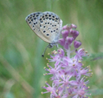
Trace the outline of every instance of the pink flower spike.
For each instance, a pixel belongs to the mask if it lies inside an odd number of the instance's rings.
[[[75,30],[70,29],[72,30],[70,30],[70,34],[75,40],[76,38],[79,34],[79,32]]]
[[[74,38],[72,37],[66,37],[65,46],[64,44],[65,49],[68,49],[72,42],[73,42]]]
[[[59,39],[59,44],[63,46],[64,46],[65,42],[64,38],[60,38],[62,39]]]
[[[81,46],[81,42],[79,41],[74,41],[74,47],[77,48]]]
[[[76,29],[78,27],[74,24],[71,24],[72,25],[69,27],[74,28]]]
[[[70,30],[70,26],[66,25],[64,26],[63,26],[62,30]]]
[[[77,30],[73,36],[75,40],[76,38],[79,34],[79,32]]]
[[[69,32],[68,30],[64,30],[66,31],[62,31],[62,35],[64,39],[68,36]]]
[[[64,56],[64,50],[63,49],[59,49],[58,52],[60,57],[63,58]]]
[[[66,40],[67,43],[70,44],[73,42],[74,38],[72,37],[67,37]]]
[[[47,92],[42,92],[42,94],[51,92],[50,93],[50,97],[48,98],[85,98],[83,97],[87,98],[88,94],[89,96],[88,88],[87,84],[88,86],[89,81],[87,77],[89,77],[91,76],[91,72],[90,67],[86,66],[88,67],[83,66],[84,64],[82,63],[83,57],[87,55],[87,52],[82,48],[78,50],[77,47],[78,49],[81,45],[81,42],[76,40],[76,38],[79,34],[79,33],[76,29],[76,25],[72,24],[69,26],[67,26],[67,25],[62,28],[63,31],[61,32],[62,34],[62,38],[57,42],[63,47],[61,48],[60,48],[56,51],[51,52],[49,62],[49,64],[47,64],[47,67],[49,67],[44,69],[47,71],[46,75],[50,75],[51,76],[50,79],[52,86],[51,86],[46,82],[47,87],[42,87],[47,90],[45,91]]]

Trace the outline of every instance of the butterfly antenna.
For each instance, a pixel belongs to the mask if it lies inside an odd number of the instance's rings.
[[[46,51],[49,46],[48,44],[47,47],[45,49],[43,54],[42,55],[43,58]]]

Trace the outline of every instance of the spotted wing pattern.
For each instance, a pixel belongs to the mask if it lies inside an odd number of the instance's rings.
[[[28,15],[25,19],[27,23],[34,32],[40,37],[42,36],[40,31],[40,27],[38,27],[38,16],[43,12],[34,12],[36,13],[32,13]]]
[[[49,43],[56,43],[58,40],[62,26],[62,21],[57,15],[52,12],[42,12],[44,13],[38,12],[34,12],[36,13],[32,13],[26,17],[26,20],[28,24],[31,28],[40,38]]]

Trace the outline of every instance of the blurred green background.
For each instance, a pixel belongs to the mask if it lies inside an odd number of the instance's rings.
[[[46,43],[36,36],[30,28],[25,21],[25,17],[29,14],[33,12],[42,11],[40,12],[47,11],[51,11],[57,14],[63,21],[63,25],[72,23],[77,25],[77,29],[80,33],[79,37],[77,39],[81,41],[82,42],[82,46],[80,46],[86,49],[90,55],[90,58],[84,60],[85,66],[90,65],[91,68],[93,72],[93,76],[89,78],[90,82],[89,84],[91,93],[92,93],[91,98],[103,98],[103,0],[0,0],[0,98],[49,98],[49,94],[47,94],[41,95],[41,91],[46,91],[41,88],[43,85],[44,87],[45,81],[48,81],[48,76],[44,77],[43,75],[45,72],[43,68],[46,66],[47,61],[45,58],[49,56],[47,54],[44,58],[40,57],[48,43]],[[56,48],[55,47],[51,49],[47,49],[46,54],[51,51]]]

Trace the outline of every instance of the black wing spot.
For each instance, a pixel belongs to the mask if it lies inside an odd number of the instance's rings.
[[[37,13],[40,14],[40,12]]]
[[[33,19],[30,20],[33,21]]]
[[[51,17],[51,15],[48,16]]]
[[[36,20],[36,18],[33,19]]]
[[[38,15],[35,16],[38,17]]]
[[[32,19],[32,17],[29,18]]]
[[[58,20],[58,18],[55,19]]]
[[[42,19],[43,18],[40,18],[40,22]]]
[[[43,31],[44,34],[46,31]]]
[[[42,23],[43,23],[43,21],[39,21]]]
[[[48,23],[49,25],[49,22]]]
[[[55,17],[53,16],[52,16],[53,18]]]
[[[48,17],[45,18],[48,19]]]
[[[45,29],[45,26],[44,27]]]
[[[31,23],[30,21],[29,24]]]
[[[48,36],[49,36],[49,34],[45,34]]]
[[[53,33],[53,31],[50,32]]]
[[[51,18],[48,19],[51,20]]]

